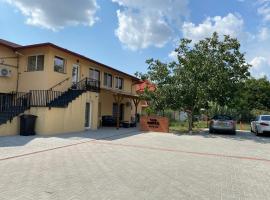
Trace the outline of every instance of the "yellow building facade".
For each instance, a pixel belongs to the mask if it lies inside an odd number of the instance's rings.
[[[136,95],[135,86],[140,80],[135,77],[76,53],[50,43],[46,43],[23,46],[18,45],[4,40],[0,40],[0,135],[15,135],[19,133],[20,123],[19,116],[22,114],[31,114],[37,116],[35,132],[41,135],[49,135],[70,132],[82,131],[86,129],[96,129],[102,125],[103,116],[110,116],[119,119],[118,121],[132,122],[135,118],[135,106]]]

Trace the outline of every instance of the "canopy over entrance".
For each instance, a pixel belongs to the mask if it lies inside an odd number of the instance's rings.
[[[138,106],[140,102],[140,99],[138,95],[136,94],[129,93],[118,90],[109,89],[105,88],[101,88],[101,91],[112,94],[115,102],[117,104],[116,121],[116,128],[119,129],[120,125],[120,106],[124,99],[128,99],[132,100],[135,106],[135,115],[136,117],[137,115]],[[137,122],[137,120],[135,116],[135,118]]]

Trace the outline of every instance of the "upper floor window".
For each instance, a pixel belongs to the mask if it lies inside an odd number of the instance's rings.
[[[112,75],[108,73],[104,73],[104,86],[106,87],[110,87],[111,89],[112,85]]]
[[[29,56],[28,59],[28,66],[27,71],[43,71],[44,69],[44,55],[37,55],[33,56]]]
[[[123,78],[117,77],[115,77],[115,78],[115,88],[120,89],[122,90],[123,88],[123,81],[124,83]]]
[[[65,59],[64,59],[60,57],[55,56],[54,61],[54,71],[62,73],[65,73]]]
[[[100,71],[99,70],[90,68],[89,73],[89,78],[92,79],[100,81]]]

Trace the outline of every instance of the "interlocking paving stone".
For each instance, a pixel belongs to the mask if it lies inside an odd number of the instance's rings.
[[[266,137],[258,138],[249,133],[239,133],[235,136],[211,135],[204,133],[200,135],[187,135],[179,136],[170,134],[148,133],[140,133],[135,129],[102,129],[95,132],[72,133],[53,137],[23,137],[17,136],[0,138],[0,158],[15,157],[7,160],[0,160],[0,199],[7,200],[37,200],[50,199],[54,200],[63,199],[67,200],[112,199],[121,200],[132,199],[154,199],[197,199],[225,199],[258,200],[270,199],[270,161],[270,138]],[[28,153],[39,152],[32,154]]]

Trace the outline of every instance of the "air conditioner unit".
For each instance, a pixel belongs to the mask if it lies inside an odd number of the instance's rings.
[[[9,68],[5,67],[0,67],[0,77],[10,77],[11,75],[11,70]]]

